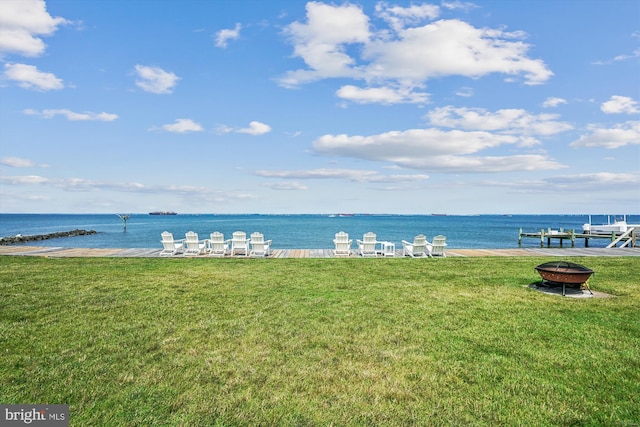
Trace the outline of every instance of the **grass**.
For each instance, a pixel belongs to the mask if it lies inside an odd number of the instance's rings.
[[[591,288],[614,294],[616,298],[579,300],[541,294],[526,287],[540,279],[533,267],[550,259],[523,258],[373,259],[278,259],[274,260],[146,259],[0,257],[0,403],[69,403],[72,425],[136,426],[169,425],[309,425],[407,426],[422,425],[589,425],[638,425],[640,418],[640,258],[572,258],[596,271]]]

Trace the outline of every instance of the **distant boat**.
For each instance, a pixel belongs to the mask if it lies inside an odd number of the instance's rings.
[[[612,224],[610,217],[609,215],[607,224],[595,225],[591,224],[591,217],[589,217],[589,222],[583,225],[583,233],[600,234],[611,234],[612,232],[619,233],[624,233],[629,229],[628,225],[626,221],[626,216],[624,216],[623,220],[614,220]]]
[[[177,215],[177,213],[172,211],[153,211],[155,212],[150,212],[149,215]]]
[[[447,214],[441,213],[432,213],[431,216],[447,216]]]
[[[337,215],[340,217],[351,217],[355,215],[353,214],[341,213]]]

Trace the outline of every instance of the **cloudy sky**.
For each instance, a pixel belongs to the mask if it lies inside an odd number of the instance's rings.
[[[168,209],[183,213],[461,213],[640,213],[640,3],[635,0],[420,1],[317,1],[91,0],[1,0],[0,5],[0,212],[134,213]]]

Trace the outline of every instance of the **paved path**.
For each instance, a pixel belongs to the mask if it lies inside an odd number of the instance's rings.
[[[640,248],[520,248],[516,249],[452,249],[446,251],[448,257],[477,257],[510,256],[514,257],[527,256],[579,257],[586,256],[640,256]],[[0,247],[0,255],[28,256],[59,257],[159,257],[161,249],[157,248],[137,248],[127,249],[117,248],[109,249],[87,248],[73,248],[9,245]],[[335,258],[334,250],[330,249],[275,249],[268,258]],[[402,257],[402,250],[396,250],[396,257]],[[355,259],[359,258],[353,250],[350,258]],[[170,258],[184,258],[181,254]],[[209,258],[206,255],[198,258]],[[237,256],[233,258],[245,258]]]

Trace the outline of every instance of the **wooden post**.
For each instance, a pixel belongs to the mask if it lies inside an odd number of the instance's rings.
[[[575,229],[571,229],[570,231],[571,237],[571,247],[574,248],[575,246]]]
[[[541,229],[541,234],[540,247],[543,248],[544,246],[544,229]]]
[[[519,231],[518,242],[518,246],[521,247],[522,241],[522,228],[520,228]]]
[[[127,222],[129,215],[124,215],[116,214],[117,216],[123,220],[124,229],[122,230],[126,232]]]

